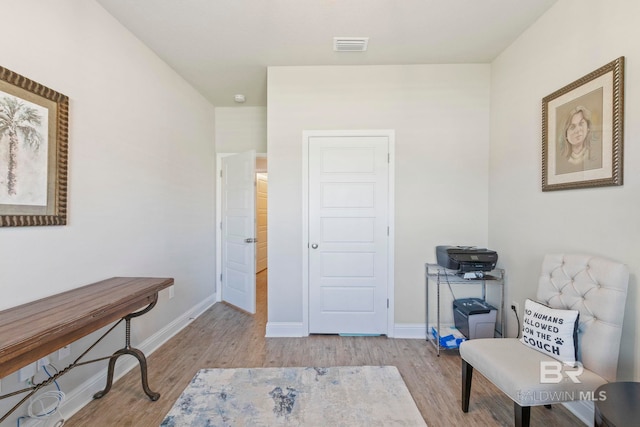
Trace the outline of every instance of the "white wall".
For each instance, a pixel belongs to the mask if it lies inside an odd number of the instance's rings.
[[[258,153],[266,153],[267,149],[267,140],[266,121],[267,115],[265,107],[217,107],[215,110],[215,119],[216,153],[233,153],[244,152],[253,149]]]
[[[133,321],[133,346],[140,343],[213,294],[215,273],[214,244],[215,239],[214,210],[215,190],[214,109],[207,101],[93,1],[60,0],[53,2],[34,0],[0,0],[0,51],[1,65],[68,96],[70,100],[68,209],[68,226],[0,228],[0,285],[2,289],[0,309],[13,306],[113,276],[154,276],[175,278],[175,297],[169,302],[166,290],[162,293],[160,304],[149,313]],[[99,364],[72,372],[61,380],[64,391],[69,391],[105,365]],[[100,349],[111,353],[123,344],[123,336],[121,330],[114,338],[100,345]],[[3,393],[9,391],[15,381],[13,375],[2,380]]]
[[[439,244],[459,244],[482,245],[487,244],[489,112],[489,65],[412,65],[414,66],[269,67],[268,84],[269,221],[269,324],[302,324],[302,218],[302,130],[337,129],[394,129],[396,133],[396,182],[395,301],[396,323],[423,324],[425,316],[424,262],[435,262],[435,246]]]
[[[534,297],[542,258],[545,253],[566,252],[581,252],[613,258],[629,265],[631,276],[618,375],[621,380],[640,380],[640,335],[637,328],[640,299],[637,287],[640,268],[640,228],[637,224],[640,213],[640,174],[636,165],[640,162],[640,151],[636,142],[640,129],[640,89],[636,83],[640,78],[640,52],[638,18],[640,14],[640,2],[624,0],[561,0],[492,63],[491,92],[491,132],[489,222],[489,245],[500,253],[500,265],[507,269],[508,301],[515,300],[522,304],[527,297]],[[548,192],[541,192],[541,102],[542,98],[620,56],[626,56],[624,186]],[[510,336],[516,336],[515,318],[511,317],[509,324]]]

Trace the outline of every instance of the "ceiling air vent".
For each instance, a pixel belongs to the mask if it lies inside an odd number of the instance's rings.
[[[368,41],[368,37],[334,37],[334,51],[341,52],[362,52],[367,50]]]

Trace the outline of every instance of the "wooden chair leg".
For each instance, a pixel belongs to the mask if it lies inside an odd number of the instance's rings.
[[[462,408],[463,412],[468,413],[469,405],[471,386],[473,371],[473,366],[468,363],[462,358],[462,400],[461,398]]]
[[[531,406],[520,406],[518,403],[514,402],[515,427],[530,427],[530,414]]]

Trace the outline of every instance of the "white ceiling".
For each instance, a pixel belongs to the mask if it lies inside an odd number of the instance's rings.
[[[489,63],[558,0],[97,0],[101,5],[216,106],[238,105],[233,101],[234,94],[241,93],[246,96],[246,106],[266,106],[267,66],[423,64],[446,63]],[[368,52],[333,52],[334,36],[345,37],[369,37]]]

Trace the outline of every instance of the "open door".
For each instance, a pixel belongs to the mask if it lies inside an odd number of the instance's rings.
[[[255,150],[226,157],[222,159],[222,258],[222,300],[254,315],[256,309],[255,280],[256,269],[255,248],[256,239],[255,230],[255,167],[256,157]]]

